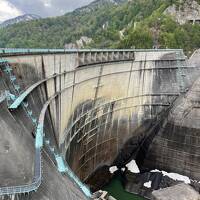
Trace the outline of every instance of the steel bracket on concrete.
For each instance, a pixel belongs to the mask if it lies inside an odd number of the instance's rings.
[[[4,64],[8,61],[5,59],[1,58],[0,60],[0,64]]]
[[[6,65],[6,67],[3,71],[8,74],[10,74],[12,70],[11,66],[10,68],[9,65]],[[4,64],[5,64],[5,63],[4,62]]]
[[[36,132],[36,136],[35,141],[36,139],[35,146],[37,148],[42,148],[43,146],[43,124],[38,124]]]
[[[7,90],[3,93],[5,94],[2,94],[2,100],[1,98],[2,101],[1,102],[6,99],[7,101],[7,106],[9,107],[10,104],[14,101],[15,101],[16,97],[14,94],[10,93],[11,92]]]

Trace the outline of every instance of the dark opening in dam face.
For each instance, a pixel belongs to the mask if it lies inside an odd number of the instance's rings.
[[[70,51],[62,50],[23,50],[19,51],[13,50],[5,50],[1,52],[0,72],[1,80],[0,89],[0,129],[1,137],[0,144],[1,155],[0,172],[1,176],[0,191],[1,198],[36,199],[87,199],[92,197],[88,188],[94,192],[110,181],[113,175],[109,171],[110,166],[116,166],[119,170],[135,159],[141,171],[156,169],[179,173],[198,180],[200,176],[199,161],[199,140],[198,106],[199,98],[198,87],[199,69],[198,65],[192,65],[185,57],[181,50],[74,50]],[[87,187],[83,182],[87,183]]]

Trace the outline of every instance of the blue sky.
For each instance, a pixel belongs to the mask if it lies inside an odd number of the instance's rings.
[[[57,16],[64,14],[67,12],[74,10],[76,8],[86,5],[92,1],[93,0],[0,0],[0,22],[26,13],[32,14],[36,14],[42,17]]]

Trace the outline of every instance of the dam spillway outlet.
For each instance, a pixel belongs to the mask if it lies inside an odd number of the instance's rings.
[[[118,169],[123,169],[128,180],[131,176],[135,179],[137,175],[127,174],[126,165],[134,160],[137,164],[140,171],[148,173],[146,169],[152,170],[157,169],[189,176],[192,180],[199,180],[200,174],[199,163],[200,159],[199,136],[199,92],[200,70],[198,62],[194,62],[195,54],[190,59],[186,58],[182,50],[167,49],[139,50],[134,49],[76,50],[54,49],[0,49],[0,144],[1,155],[0,170],[1,181],[0,186],[0,199],[38,199],[81,200],[94,198],[92,193],[102,188],[113,177],[108,168],[114,166]],[[194,186],[198,189],[198,183]]]

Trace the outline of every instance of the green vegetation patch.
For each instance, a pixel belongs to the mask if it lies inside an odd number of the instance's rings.
[[[120,176],[117,176],[112,179],[112,180],[108,185],[103,188],[104,191],[106,191],[112,196],[118,200],[144,200],[144,198],[138,196],[127,192],[125,191],[122,185],[121,178]]]
[[[81,36],[86,36],[93,39],[92,43],[88,44],[85,48],[183,48],[188,56],[196,49],[200,47],[200,25],[188,23],[184,25],[180,25],[174,21],[171,17],[163,14],[166,8],[174,3],[178,8],[183,5],[184,1],[176,0],[132,0],[116,5],[107,1],[100,1],[99,5],[86,7],[83,9],[79,9],[60,17],[42,19],[16,24],[0,30],[0,47],[21,48],[63,48],[66,43],[73,43],[81,38]]]

